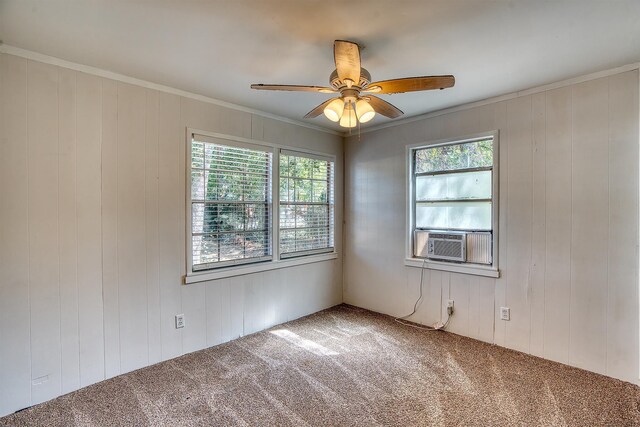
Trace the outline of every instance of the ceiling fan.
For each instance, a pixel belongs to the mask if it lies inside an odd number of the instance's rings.
[[[358,43],[342,40],[334,40],[334,61],[337,68],[329,75],[330,87],[293,85],[261,84],[252,84],[250,88],[261,90],[300,91],[327,93],[340,93],[339,97],[331,98],[316,107],[303,117],[308,118],[314,118],[323,113],[330,121],[339,122],[340,126],[347,128],[354,128],[358,122],[363,123],[370,121],[378,113],[392,119],[400,116],[404,113],[395,106],[372,94],[389,94],[438,89],[453,87],[456,79],[452,75],[412,77],[372,82],[370,73],[365,69],[361,67],[360,50]]]

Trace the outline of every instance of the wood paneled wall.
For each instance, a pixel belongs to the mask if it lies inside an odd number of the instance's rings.
[[[418,295],[421,269],[403,266],[406,229],[406,145],[496,130],[500,130],[499,259],[500,278],[496,279],[430,270],[424,271],[424,299],[414,319],[430,325],[446,314],[446,299],[454,299],[456,311],[448,329],[453,332],[632,382],[638,384],[638,236],[639,106],[638,69],[559,88],[462,110],[375,131],[346,140],[345,235],[345,302],[392,315],[409,314]],[[511,321],[499,320],[499,306],[511,307]]]
[[[128,371],[214,345],[342,302],[342,259],[328,261],[215,281],[181,285],[185,270],[185,197],[186,127],[326,152],[337,156],[336,241],[341,254],[342,206],[342,137],[186,98],[1,53],[0,64],[0,416]],[[174,314],[185,313],[186,327],[177,331],[174,326]]]
[[[331,153],[343,164],[341,137],[183,97],[8,55],[0,54],[0,416],[110,377],[217,344],[342,302],[343,259],[182,286],[185,269],[185,128],[190,127]],[[396,316],[409,313],[417,296],[421,269],[404,266],[406,145],[494,130],[500,130],[500,279],[429,270],[424,271],[425,298],[415,318],[426,325],[441,319],[447,299],[454,299],[456,310],[449,331],[638,383],[638,70],[468,109],[367,133],[346,140],[344,299],[349,303]],[[341,254],[343,172],[337,167],[336,243]],[[511,322],[499,321],[498,307],[511,307]],[[175,330],[174,314],[185,313],[187,328]]]

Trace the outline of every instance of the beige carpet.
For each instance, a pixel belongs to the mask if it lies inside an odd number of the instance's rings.
[[[390,317],[343,305],[232,342],[165,362],[105,381],[2,419],[0,425],[84,426],[89,425],[179,426],[184,425],[365,426],[390,425],[397,426],[440,425],[444,426],[537,425],[623,426],[640,424],[640,389],[634,385],[447,333],[422,331],[396,323]]]

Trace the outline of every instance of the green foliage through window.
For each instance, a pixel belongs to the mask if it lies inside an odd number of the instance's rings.
[[[279,163],[280,171],[280,252],[285,255],[294,253],[320,249],[328,249],[333,247],[333,220],[334,216],[333,193],[333,163],[327,160],[316,159],[300,156],[281,154]]]
[[[493,139],[475,141],[466,143],[443,145],[423,148],[415,151],[415,173],[420,173],[444,171],[485,167],[491,167],[493,164]]]
[[[269,256],[271,252],[270,202],[271,196],[271,168],[272,156],[270,152],[194,140],[192,142],[191,162],[191,189],[192,211],[193,261],[194,269],[201,265]]]

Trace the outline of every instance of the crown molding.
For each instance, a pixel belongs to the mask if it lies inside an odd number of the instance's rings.
[[[342,132],[307,123],[251,108],[163,85],[124,75],[95,67],[85,65],[5,44],[0,41],[0,52],[32,60],[110,79],[180,96],[263,117],[306,128],[346,138],[353,136],[349,131]],[[409,123],[490,104],[572,85],[633,70],[640,69],[640,61],[618,67],[575,77],[548,84],[468,103],[409,117],[399,120],[361,129],[359,133],[364,134],[387,128],[401,126]]]
[[[567,79],[557,82],[515,92],[455,106],[415,116],[362,129],[359,133],[363,134],[373,132],[383,129],[399,126],[409,123],[443,115],[503,101],[547,91],[580,83],[629,71],[640,69],[640,61],[626,65]],[[345,138],[349,136],[345,134]]]
[[[0,53],[3,53],[35,61],[57,66],[117,81],[184,97],[212,104],[233,110],[240,111],[310,129],[344,137],[344,133],[300,121],[295,120],[259,110],[242,106],[202,95],[147,81],[106,70],[69,61],[55,57],[5,44],[0,41]]]

